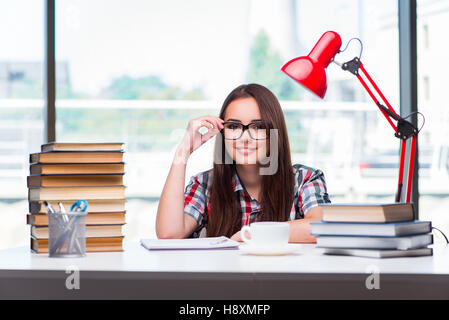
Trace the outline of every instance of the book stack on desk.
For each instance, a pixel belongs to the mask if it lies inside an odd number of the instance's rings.
[[[317,247],[324,248],[324,254],[349,255],[378,258],[432,255],[432,249],[427,246],[433,243],[432,228],[430,221],[424,221],[414,220],[413,204],[409,203],[395,203],[393,204],[345,204],[321,205],[323,212],[323,220],[319,222],[311,222],[312,230],[311,234],[317,237]]]
[[[122,227],[125,223],[126,202],[124,180],[123,143],[49,143],[41,146],[41,152],[30,154],[30,174],[27,178],[29,209],[26,222],[31,226],[31,232],[30,246],[32,251],[39,253],[48,253],[48,218],[46,209],[43,201],[47,201],[52,207],[59,211],[58,203],[61,202],[67,212],[74,202],[81,199],[88,201],[86,221],[86,252],[123,251],[123,238]]]

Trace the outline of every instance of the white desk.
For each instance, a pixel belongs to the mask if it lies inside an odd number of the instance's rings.
[[[124,242],[124,252],[106,253],[89,253],[84,258],[49,258],[47,254],[32,254],[27,247],[0,250],[0,299],[22,298],[29,299],[61,298],[76,299],[116,299],[330,299],[414,299],[449,299],[449,245],[434,246],[434,256],[425,257],[380,259],[323,255],[321,250],[312,245],[297,244],[298,253],[286,256],[257,256],[243,255],[237,250],[204,250],[148,251],[136,243]],[[67,290],[65,283],[71,273],[65,270],[80,269],[80,290]],[[367,289],[365,282],[372,272],[378,272],[380,289]]]

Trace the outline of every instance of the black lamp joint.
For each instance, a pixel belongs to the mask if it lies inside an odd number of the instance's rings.
[[[360,65],[360,61],[356,56],[355,58],[349,61],[342,64],[342,69],[346,71],[348,71],[355,75],[357,75],[360,73],[358,72]]]
[[[410,122],[405,120],[401,118],[401,119],[398,120],[397,125],[397,129],[395,135],[398,139],[406,140],[411,137],[417,134],[418,132],[417,128]]]

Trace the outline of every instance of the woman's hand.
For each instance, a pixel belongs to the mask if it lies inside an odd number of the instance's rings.
[[[184,158],[188,158],[193,152],[223,129],[223,124],[224,120],[218,117],[212,116],[203,116],[196,118],[189,121],[185,135],[182,140],[180,145],[178,147],[178,155]],[[208,130],[206,134],[202,134],[198,131],[201,127],[206,127]]]
[[[239,231],[235,233],[230,239],[236,241],[241,242],[243,241],[241,237],[241,231]]]

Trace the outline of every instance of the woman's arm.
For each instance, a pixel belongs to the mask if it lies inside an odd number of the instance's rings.
[[[165,184],[159,202],[156,220],[156,233],[159,238],[184,238],[191,234],[196,226],[196,221],[190,216],[184,214],[184,188],[186,165],[188,156],[184,156],[185,162],[179,161],[174,161],[172,164]],[[177,152],[175,158],[184,157]]]
[[[310,222],[315,221],[321,221],[323,215],[322,208],[318,206],[319,204],[330,203],[323,172],[319,170],[314,170],[313,174],[305,174],[310,177],[304,181],[299,191],[299,195],[298,199],[306,199],[301,205],[304,212],[304,218],[290,221],[290,235],[289,242],[316,243],[316,237],[311,235],[311,227]]]
[[[188,236],[193,232],[197,225],[194,218],[184,213],[184,188],[186,169],[188,159],[193,151],[194,151],[212,137],[217,134],[222,127],[220,118],[209,116],[203,116],[189,121],[187,131],[181,143],[178,147],[165,184],[160,199],[157,212],[156,223],[156,233],[159,238],[184,238]],[[204,126],[210,128],[207,133],[202,136],[198,131],[199,128]]]
[[[290,225],[290,233],[289,242],[312,243],[316,243],[316,237],[311,235],[310,236],[311,231],[311,227],[310,222],[315,221],[322,221],[322,207],[317,206],[310,209],[307,213],[304,219],[300,219],[289,221],[288,222]]]

